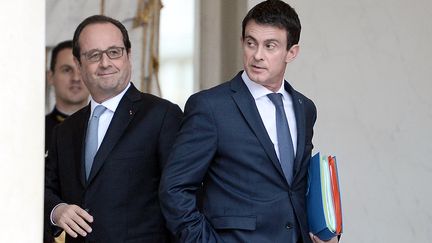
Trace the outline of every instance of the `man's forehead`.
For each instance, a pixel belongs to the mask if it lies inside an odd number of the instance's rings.
[[[61,50],[57,53],[57,62],[66,61],[72,60],[73,59],[72,48],[65,48]]]
[[[115,29],[116,30],[119,32],[121,32],[119,28],[113,24],[109,22],[97,22],[95,23],[91,23],[87,25],[82,29],[81,34],[81,35],[86,32],[95,32],[93,31],[102,29],[105,30],[110,28],[113,33]]]
[[[286,40],[286,34],[287,34],[286,30],[277,26],[272,25],[268,24],[261,24],[254,22],[253,23],[249,23],[246,25],[245,32],[245,38],[251,38],[257,40],[265,40],[280,39],[281,41]]]
[[[72,48],[67,47],[62,49],[58,52],[57,56],[58,55],[66,55],[72,53]]]
[[[245,31],[252,28],[265,29],[272,29],[275,31],[281,31],[283,32],[287,30],[282,26],[276,24],[268,23],[263,23],[257,22],[254,20],[250,20],[250,22],[249,20],[245,26]]]
[[[92,23],[85,27],[82,31],[79,37],[79,43],[82,48],[92,48],[90,49],[99,48],[106,48],[108,47],[122,45],[123,41],[123,37],[121,32],[119,28],[111,23]]]

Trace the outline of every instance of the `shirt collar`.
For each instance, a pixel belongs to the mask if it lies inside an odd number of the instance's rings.
[[[95,101],[94,100],[92,97],[90,98],[91,108],[91,115],[97,105],[102,105],[112,112],[114,113],[116,110],[121,100],[126,92],[129,88],[131,84],[129,82],[125,89],[122,92],[115,96],[105,101],[100,104]]]
[[[69,118],[69,115],[62,112],[58,110],[56,106],[55,105],[51,114],[55,117],[55,118],[57,122],[63,122],[68,116]]]
[[[243,71],[242,76],[241,76],[244,82],[248,88],[255,100],[256,100],[273,92],[262,85],[259,84],[251,80],[248,76],[246,72],[247,71]],[[284,99],[285,99],[286,101],[289,96],[288,92],[285,90],[284,86],[285,85],[281,85],[277,93],[281,93],[282,94]],[[284,84],[284,80],[282,80],[282,84],[283,84]]]

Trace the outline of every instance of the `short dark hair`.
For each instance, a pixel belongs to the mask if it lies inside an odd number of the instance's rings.
[[[117,27],[121,32],[123,37],[123,42],[126,49],[129,54],[131,47],[131,43],[129,39],[128,32],[124,25],[119,21],[110,17],[102,15],[94,15],[89,17],[88,17],[79,24],[74,33],[73,40],[73,54],[76,59],[80,62],[80,54],[81,56],[79,42],[79,37],[83,29],[87,26],[91,24],[102,23],[110,23]]]
[[[72,40],[67,40],[57,44],[53,49],[52,51],[50,65],[50,69],[54,74],[55,70],[55,66],[57,62],[58,53],[64,49],[72,49]]]
[[[280,0],[268,0],[258,4],[251,9],[244,18],[242,22],[242,38],[246,37],[245,36],[245,29],[248,22],[252,20],[258,24],[269,25],[284,29],[287,31],[287,50],[289,50],[293,45],[298,44],[300,38],[301,26],[299,18],[295,10],[288,4]]]

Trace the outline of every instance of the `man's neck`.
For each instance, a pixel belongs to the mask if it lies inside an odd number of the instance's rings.
[[[89,103],[86,100],[85,102],[74,104],[65,104],[61,102],[56,102],[55,107],[56,105],[57,110],[64,114],[69,115],[73,114],[74,113]]]

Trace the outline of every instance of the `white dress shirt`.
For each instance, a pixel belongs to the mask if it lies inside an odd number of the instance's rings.
[[[98,150],[100,146],[106,133],[114,114],[118,106],[120,101],[130,86],[130,82],[125,89],[122,92],[115,96],[107,100],[100,104],[93,100],[93,98],[90,99],[91,109],[91,113],[90,117],[92,117],[94,110],[97,105],[101,105],[107,108],[101,115],[99,119],[98,132],[98,144],[97,148]],[[90,118],[89,121],[87,122],[90,122]]]
[[[261,85],[252,81],[248,76],[245,70],[242,74],[242,78],[253,97],[258,110],[265,127],[270,138],[274,145],[275,151],[279,159],[279,153],[277,136],[276,123],[276,109],[274,105],[271,100],[266,95],[274,92]],[[297,144],[297,128],[293,104],[291,95],[284,89],[284,80],[282,80],[280,88],[277,93],[281,93],[285,112],[287,117],[288,122],[294,149],[294,154],[296,154]]]

